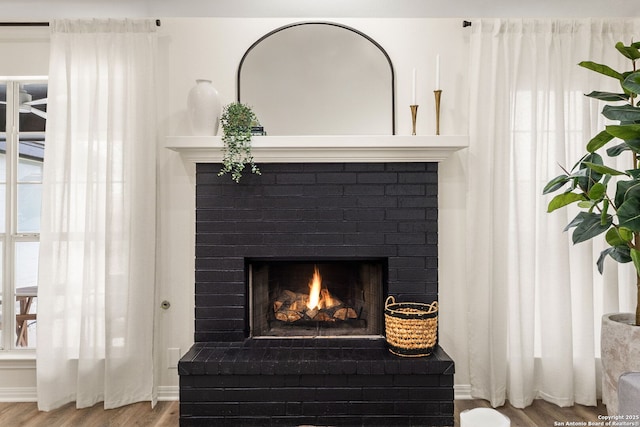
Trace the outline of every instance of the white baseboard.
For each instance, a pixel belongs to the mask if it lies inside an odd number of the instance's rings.
[[[458,385],[454,385],[454,399],[457,400],[470,400],[474,398],[471,395],[471,385],[469,384],[460,384]]]
[[[36,387],[0,387],[0,402],[37,402],[37,396]]]
[[[37,392],[35,387],[0,387],[0,402],[37,402]],[[177,401],[179,398],[179,386],[160,386],[158,389],[158,401]]]
[[[159,386],[157,391],[157,395],[158,401],[179,401],[179,386]]]

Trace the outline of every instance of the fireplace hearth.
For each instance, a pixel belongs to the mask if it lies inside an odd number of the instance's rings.
[[[197,163],[196,173],[196,229],[195,344],[179,363],[181,413],[181,425],[253,426],[258,425],[398,425],[453,426],[453,362],[440,346],[427,358],[402,358],[388,352],[384,338],[383,301],[391,294],[399,301],[432,302],[438,296],[437,255],[437,163],[261,163],[262,175],[244,176],[240,185],[217,175],[220,164]],[[313,291],[316,271],[321,279]]]

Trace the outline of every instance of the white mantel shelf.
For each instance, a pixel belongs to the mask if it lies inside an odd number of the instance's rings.
[[[372,162],[441,162],[457,151],[468,147],[468,136],[442,135],[417,135],[369,136],[256,136],[252,138],[253,155],[256,163],[291,163]],[[180,153],[183,159],[195,163],[220,163],[222,159],[222,142],[219,136],[204,137],[200,136],[168,136],[165,141],[165,147]]]

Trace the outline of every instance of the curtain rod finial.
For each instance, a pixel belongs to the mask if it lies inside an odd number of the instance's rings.
[[[463,28],[464,28],[472,26],[472,22],[470,21],[464,20],[462,24]]]

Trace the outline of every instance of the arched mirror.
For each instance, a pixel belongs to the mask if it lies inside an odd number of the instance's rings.
[[[390,58],[381,46],[365,34],[345,26],[327,22],[302,22],[279,28],[267,34],[252,45],[242,58],[238,71],[238,101],[252,106],[268,135],[395,135],[394,71]]]

